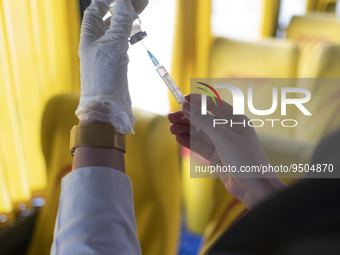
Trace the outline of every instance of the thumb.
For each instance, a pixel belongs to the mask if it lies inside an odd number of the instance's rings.
[[[110,19],[110,25],[104,36],[103,36],[96,42],[108,42],[106,41],[112,42],[116,41],[127,42],[131,32],[132,26],[133,21],[138,17],[132,5],[130,0],[117,0],[111,10],[112,15]]]
[[[201,108],[194,104],[190,103],[184,103],[183,108],[184,113],[189,120],[192,125],[206,133],[210,138],[214,137],[215,130],[214,125],[214,117],[208,113],[209,114],[203,115],[201,113]]]

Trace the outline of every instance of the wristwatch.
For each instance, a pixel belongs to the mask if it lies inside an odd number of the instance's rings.
[[[111,148],[115,148],[126,152],[126,135],[116,132],[115,128],[111,125],[101,124],[103,125],[97,124],[84,124],[82,125],[78,125],[74,126],[71,130],[70,137],[70,145],[71,155],[74,156],[75,147],[84,146],[104,147]]]

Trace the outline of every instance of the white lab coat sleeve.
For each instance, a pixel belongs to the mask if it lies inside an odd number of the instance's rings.
[[[130,255],[141,254],[141,250],[136,231],[136,227],[131,180],[128,176],[121,172],[110,168],[93,166],[78,169],[73,171],[63,178],[58,213],[55,228],[51,254],[56,255],[88,255],[99,254],[103,255],[108,254]]]

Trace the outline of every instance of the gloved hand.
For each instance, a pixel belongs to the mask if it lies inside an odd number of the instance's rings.
[[[258,139],[254,129],[248,126],[244,127],[239,125],[235,125],[231,127],[227,125],[218,125],[213,128],[213,119],[233,119],[234,122],[238,122],[249,121],[244,115],[233,115],[233,107],[223,101],[223,106],[215,106],[212,100],[207,99],[207,109],[213,114],[201,115],[200,102],[201,95],[193,94],[186,98],[191,103],[185,103],[183,107],[184,111],[179,111],[168,115],[169,121],[173,124],[170,128],[171,133],[175,135],[178,143],[190,149],[210,161],[211,165],[228,166],[228,165],[235,166],[237,170],[242,166],[257,166],[269,164]],[[285,187],[277,175],[272,173],[265,176],[261,174],[243,173],[224,173],[219,175],[225,187],[229,192],[243,203],[247,208],[251,208],[272,194]]]
[[[80,102],[76,114],[81,122],[87,120],[112,124],[119,133],[127,134],[133,132],[133,129],[135,120],[131,108],[131,101],[128,89],[127,72],[128,57],[127,53],[128,47],[128,42],[133,22],[137,17],[136,11],[140,12],[144,9],[148,2],[147,0],[133,0],[136,12],[130,0],[116,0],[112,17],[104,22],[102,19],[109,10],[109,5],[114,0],[96,0],[85,10],[81,31],[79,51],[81,79],[81,93]]]

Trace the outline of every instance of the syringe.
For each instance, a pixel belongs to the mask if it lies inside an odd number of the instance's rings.
[[[183,94],[178,87],[168,72],[164,67],[164,66],[159,63],[158,61],[153,55],[145,46],[144,44],[143,44],[147,51],[149,56],[153,63],[156,68],[157,73],[158,73],[178,103],[182,108],[183,103],[187,102]]]

